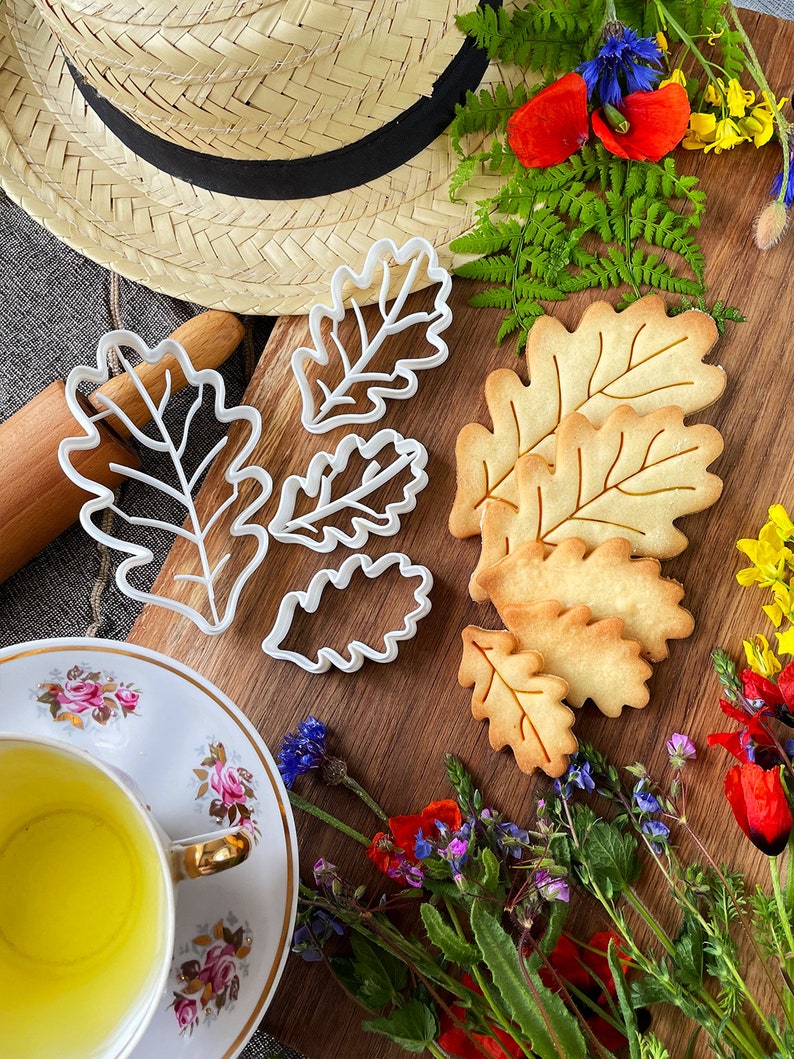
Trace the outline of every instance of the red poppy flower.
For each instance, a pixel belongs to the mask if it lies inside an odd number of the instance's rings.
[[[781,778],[779,767],[766,770],[754,762],[747,762],[732,767],[725,776],[725,793],[737,822],[743,832],[757,847],[769,856],[777,856],[786,846],[793,824],[791,812]]]
[[[513,113],[507,123],[507,139],[518,160],[527,168],[547,167],[561,163],[576,153],[588,139],[589,125],[587,106],[587,85],[579,73],[569,73],[545,88]]]
[[[741,723],[741,728],[733,732],[710,733],[707,737],[709,746],[721,745],[740,762],[756,761],[763,766],[769,768],[781,762],[780,753],[768,728],[768,720],[773,714],[773,708],[769,706],[762,706],[753,714],[747,712],[746,708],[734,705],[725,699],[720,699],[719,704],[722,711],[725,715]]]
[[[777,684],[747,668],[740,675],[744,696],[751,700],[761,700],[768,706],[773,708],[784,704],[784,696],[783,691]]]
[[[497,1059],[517,1059],[525,1053],[507,1032],[497,1027],[491,1027],[495,1037],[470,1031],[468,1035],[454,1020],[452,1016],[465,1025],[468,1015],[467,1009],[459,1005],[451,1005],[451,1014],[445,1011],[441,1015],[440,1033],[436,1043],[447,1053],[460,1059],[483,1059],[484,1055]],[[461,980],[466,987],[480,995],[481,991],[471,976],[464,974]]]
[[[539,973],[544,985],[557,992],[561,991],[560,979],[588,996],[592,1003],[583,1006],[582,1012],[591,1030],[602,1045],[612,1051],[625,1045],[627,1039],[598,1013],[598,1008],[607,1009],[609,998],[615,995],[616,989],[607,958],[607,950],[611,939],[618,948],[618,955],[624,968],[629,962],[619,949],[619,937],[608,931],[601,931],[592,936],[586,947],[580,947],[562,934],[548,958],[552,969],[542,966]]]
[[[417,836],[420,831],[425,839],[433,840],[439,835],[438,822],[454,833],[462,827],[462,817],[458,804],[449,798],[429,803],[420,813],[393,817],[388,820],[390,832],[380,832],[375,835],[367,850],[367,856],[384,874],[389,874],[398,868],[400,861],[396,851],[401,851],[402,859],[412,864],[419,863],[415,853],[415,847]]]
[[[790,709],[794,706],[794,662],[787,664],[778,675],[777,682],[777,688],[782,697],[784,705]]]
[[[593,131],[611,153],[623,158],[656,162],[673,149],[684,136],[689,122],[690,108],[686,90],[680,85],[672,83],[660,89],[648,92],[635,92],[625,96],[617,109],[629,123],[629,130],[624,133],[618,133],[608,124],[600,110],[595,111],[592,116]]]

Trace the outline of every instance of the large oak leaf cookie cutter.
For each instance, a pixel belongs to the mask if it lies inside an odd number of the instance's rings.
[[[213,369],[195,369],[185,349],[171,337],[151,348],[134,332],[119,329],[101,337],[97,351],[97,367],[75,366],[66,381],[66,402],[84,434],[64,439],[59,446],[59,461],[68,479],[93,496],[80,509],[80,523],[96,542],[128,554],[114,574],[120,592],[137,601],[158,605],[187,617],[204,633],[214,635],[224,632],[232,622],[243,587],[265,557],[269,539],[266,529],[251,519],[269,498],[272,486],[269,473],[248,461],[261,435],[261,416],[257,410],[245,405],[226,407],[224,378]],[[164,454],[174,473],[173,485],[134,465],[111,464],[111,469],[125,479],[134,480],[177,503],[184,522],[146,516],[121,508],[112,489],[83,475],[73,463],[73,454],[98,447],[101,439],[96,423],[115,416],[141,449]],[[205,517],[198,509],[196,498],[204,472],[225,454],[228,432],[205,453],[191,472],[183,464],[193,422],[201,409],[205,390],[213,391],[212,413],[220,424],[247,423],[247,437],[224,468],[225,493],[216,509]],[[136,568],[153,563],[154,553],[145,540],[163,532],[187,542],[191,552],[191,570],[173,573],[174,582],[193,582],[202,585],[206,594],[206,613],[166,594],[144,591],[129,582],[129,574]],[[91,412],[80,398],[81,387],[106,383],[110,375],[108,356],[112,349],[151,416],[146,431],[137,426],[120,404],[106,394],[98,395],[105,410]],[[138,378],[130,360],[120,350],[132,349],[143,362],[156,365],[169,356],[177,361],[187,383],[195,392],[191,405],[176,423],[165,422],[172,393],[171,371],[166,369],[164,393],[154,396]],[[209,555],[207,537],[241,499],[245,485],[247,501],[229,525],[230,546],[219,559]],[[229,586],[222,572],[231,558],[234,538],[247,538],[255,543],[253,553]],[[91,516],[110,509],[119,523],[144,536],[136,542],[102,529]]]

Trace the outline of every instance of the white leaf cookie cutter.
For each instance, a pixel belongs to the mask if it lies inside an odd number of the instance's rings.
[[[305,476],[292,475],[283,482],[278,510],[268,526],[271,536],[285,543],[299,543],[319,553],[331,552],[340,543],[351,549],[362,548],[370,534],[392,536],[401,528],[400,515],[415,509],[418,494],[426,486],[428,479],[424,469],[427,462],[427,451],[419,441],[405,438],[393,429],[383,429],[368,440],[353,433],[344,437],[334,452],[319,452],[312,458]],[[369,460],[358,486],[343,495],[333,497],[334,483],[346,468],[355,451],[363,460]],[[410,470],[411,478],[404,487],[401,499],[388,504],[380,511],[365,502],[406,469]],[[353,533],[321,522],[347,509],[358,512],[350,517]],[[301,491],[317,501],[312,510],[298,517],[294,514],[298,495]],[[376,458],[390,446],[396,456],[383,466]]]
[[[255,465],[245,466],[261,435],[261,416],[257,410],[245,405],[225,407],[225,381],[218,372],[208,368],[196,371],[185,349],[171,337],[150,349],[136,333],[118,329],[103,336],[97,346],[97,367],[76,366],[66,380],[66,401],[75,419],[86,434],[61,440],[58,456],[61,467],[71,481],[96,497],[81,506],[80,521],[87,533],[100,544],[129,553],[116,569],[115,578],[120,592],[139,602],[156,604],[189,618],[205,634],[216,635],[226,630],[232,622],[243,586],[265,558],[269,540],[266,528],[248,519],[268,500],[273,485],[269,473]],[[136,467],[112,463],[110,469],[126,478],[134,479],[179,501],[185,508],[187,526],[125,512],[117,506],[112,488],[84,476],[71,462],[71,453],[98,447],[101,439],[95,423],[116,415],[142,447],[170,454],[180,484],[177,489]],[[175,572],[174,581],[191,581],[204,584],[211,620],[184,602],[137,588],[126,579],[130,570],[153,562],[155,556],[150,547],[107,533],[91,520],[93,513],[110,509],[127,524],[165,532],[187,540],[196,547],[202,574]],[[248,438],[226,468],[224,476],[230,490],[218,508],[205,521],[200,520],[192,497],[202,474],[227,444],[227,433],[213,445],[188,479],[181,463],[188,441],[191,423],[202,403],[204,386],[215,389],[213,413],[220,423],[229,424],[244,419],[249,425]],[[219,605],[214,582],[231,556],[229,551],[211,566],[205,543],[211,529],[238,497],[241,483],[252,480],[259,485],[259,493],[235,518],[229,530],[231,537],[252,537],[256,543],[255,551],[226,593],[225,604]],[[148,364],[157,364],[168,355],[177,361],[188,384],[199,391],[183,420],[181,437],[176,440],[162,418],[171,396],[171,373],[166,370],[164,395],[156,402],[139,380],[129,360],[122,355],[121,347],[131,348]],[[109,380],[108,353],[115,349],[122,367],[133,381],[138,394],[149,409],[158,438],[151,437],[136,426],[117,403],[104,394],[98,396],[106,410],[91,412],[80,399],[79,388],[83,383],[102,384]]]
[[[322,433],[339,426],[376,422],[385,412],[385,398],[406,399],[414,395],[418,387],[417,371],[438,366],[448,358],[448,345],[439,335],[452,322],[452,312],[447,302],[453,284],[449,272],[438,264],[437,253],[431,243],[420,237],[412,237],[400,248],[389,238],[379,239],[369,249],[362,272],[358,275],[346,264],[333,273],[330,289],[333,305],[315,304],[309,312],[309,326],[313,347],[301,347],[292,354],[292,368],[302,396],[301,423],[311,433]],[[435,351],[428,356],[398,359],[389,373],[372,371],[369,366],[388,337],[418,325],[426,325],[426,338]],[[324,367],[330,364],[330,354],[320,329],[324,318],[332,321],[330,337],[343,369],[343,379],[331,388],[319,377],[317,384],[324,397],[318,409],[304,366],[307,362]],[[384,270],[377,305],[382,321],[374,335],[370,336],[359,305],[344,289],[352,284],[359,289],[370,289],[378,266]],[[439,283],[432,312],[416,311],[402,317],[405,300],[412,291],[417,274],[425,261],[428,279]],[[361,353],[354,362],[339,338],[338,326],[347,313],[343,299],[348,296],[358,324]],[[402,286],[388,309],[390,280],[389,259],[401,266],[410,263]],[[349,392],[355,385],[366,385],[366,394],[372,406],[368,411],[349,410],[356,402]]]
[[[429,594],[433,584],[433,576],[426,567],[414,563],[403,553],[391,552],[375,560],[366,555],[358,553],[349,557],[338,570],[324,569],[316,574],[305,591],[290,591],[283,597],[274,626],[262,643],[262,650],[272,658],[292,661],[308,672],[319,673],[326,671],[333,665],[345,673],[355,672],[368,660],[385,663],[393,661],[397,657],[399,643],[411,639],[415,635],[418,621],[431,610]],[[327,585],[340,590],[347,588],[354,573],[359,569],[370,579],[376,578],[396,564],[402,577],[409,578],[418,577],[420,582],[414,593],[417,606],[405,615],[402,627],[388,632],[383,639],[384,648],[380,650],[359,640],[353,640],[347,646],[348,658],[328,646],[320,648],[315,660],[299,652],[281,648],[281,644],[290,630],[298,607],[309,613],[316,613]]]

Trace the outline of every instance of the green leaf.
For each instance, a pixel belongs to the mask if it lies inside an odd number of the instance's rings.
[[[478,948],[460,936],[455,929],[444,920],[437,908],[427,902],[420,905],[420,914],[429,939],[442,953],[446,960],[462,967],[472,966],[480,960],[481,956]]]
[[[499,887],[500,879],[500,865],[498,860],[492,850],[486,847],[481,852],[479,857],[482,873],[479,881],[486,893],[494,894]]]
[[[413,1053],[420,1053],[433,1043],[438,1031],[438,1023],[435,1013],[428,1005],[415,998],[411,998],[401,1007],[389,1015],[370,1020],[366,1020],[361,1024],[365,1030],[387,1036],[406,1051]]]
[[[631,833],[620,831],[617,826],[612,825],[601,819],[596,819],[583,837],[579,857],[587,869],[590,876],[608,899],[612,899],[634,883],[640,874],[640,866],[637,854],[637,841]]]
[[[544,986],[537,975],[531,972],[526,976],[520,964],[516,946],[484,902],[474,900],[471,910],[471,923],[474,936],[509,1019],[516,1024],[531,1043],[533,1053],[541,1059],[587,1059],[587,1049],[575,1017],[568,1011],[560,998]]]
[[[407,985],[408,973],[405,964],[395,956],[385,950],[370,943],[359,934],[353,933],[351,937],[351,946],[353,951],[352,966],[350,970],[351,977],[356,984],[354,992],[369,1008],[380,1009],[393,1002]]]

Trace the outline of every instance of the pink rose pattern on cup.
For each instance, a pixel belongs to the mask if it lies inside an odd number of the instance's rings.
[[[212,1021],[223,1008],[229,1009],[238,998],[240,985],[240,975],[245,969],[245,961],[251,950],[252,938],[247,928],[239,925],[234,931],[221,918],[209,933],[200,934],[190,941],[195,954],[178,965],[176,973],[177,985],[173,992],[171,1004],[181,1034],[191,1034],[201,1021]]]
[[[112,718],[139,715],[138,709],[140,694],[131,684],[118,681],[109,675],[103,676],[100,671],[85,671],[80,665],[74,665],[67,672],[63,682],[52,681],[42,682],[37,685],[37,700],[47,706],[53,721],[70,723],[75,728],[84,729],[87,722],[92,721],[105,727]]]
[[[200,767],[193,770],[199,782],[195,800],[211,797],[208,813],[220,826],[236,825],[244,828],[250,832],[254,841],[258,840],[261,833],[254,814],[256,803],[253,777],[250,771],[242,767],[229,764],[224,744],[217,742],[209,742],[207,755],[202,761]]]

